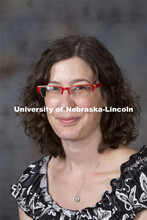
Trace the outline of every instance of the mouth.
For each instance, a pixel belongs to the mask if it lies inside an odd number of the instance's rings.
[[[67,118],[61,117],[63,118],[58,118],[59,121],[64,125],[72,125],[77,123],[81,118],[82,117],[71,117]]]

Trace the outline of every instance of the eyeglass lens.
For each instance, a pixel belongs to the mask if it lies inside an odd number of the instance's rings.
[[[83,97],[84,96],[90,95],[92,92],[92,87],[87,85],[88,86],[84,86],[80,85],[81,86],[74,86],[68,89],[67,88],[63,88],[63,89],[59,87],[51,86],[46,86],[41,88],[40,91],[41,95],[44,97],[56,97],[60,95],[61,94],[63,94],[64,90],[68,90],[68,93],[76,97],[76,96],[80,97],[79,96]]]

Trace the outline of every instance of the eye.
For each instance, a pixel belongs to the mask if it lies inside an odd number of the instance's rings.
[[[80,85],[78,86],[72,87],[72,91],[75,92],[81,92],[79,93],[83,92],[81,93],[86,92],[90,92],[91,90],[91,86],[85,85]]]
[[[48,91],[60,91],[60,88],[53,86],[47,86],[46,89]]]
[[[76,87],[72,87],[72,88],[74,91],[85,90],[87,89],[86,86],[74,86]]]

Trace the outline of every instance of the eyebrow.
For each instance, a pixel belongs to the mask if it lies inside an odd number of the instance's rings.
[[[70,81],[72,84],[79,82],[84,81],[88,82],[90,85],[91,82],[86,79],[82,78],[83,79],[77,79]],[[51,83],[56,84],[60,84],[60,82],[56,81],[50,81],[49,84]]]

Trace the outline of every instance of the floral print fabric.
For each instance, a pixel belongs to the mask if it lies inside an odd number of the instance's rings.
[[[105,191],[100,201],[96,203],[94,207],[87,207],[81,210],[71,210],[60,207],[51,197],[48,192],[47,187],[47,166],[51,158],[50,156],[46,156],[32,164],[26,169],[20,178],[17,184],[12,185],[11,191],[14,198],[16,198],[18,204],[23,211],[34,220],[68,220],[72,219],[77,220],[89,220],[87,219],[96,220],[127,220],[134,219],[139,211],[147,209],[147,148],[144,146],[140,151],[130,157],[129,161],[122,164],[120,168],[121,170],[121,174],[120,178],[116,179],[112,179],[110,183],[112,188],[111,192]]]

